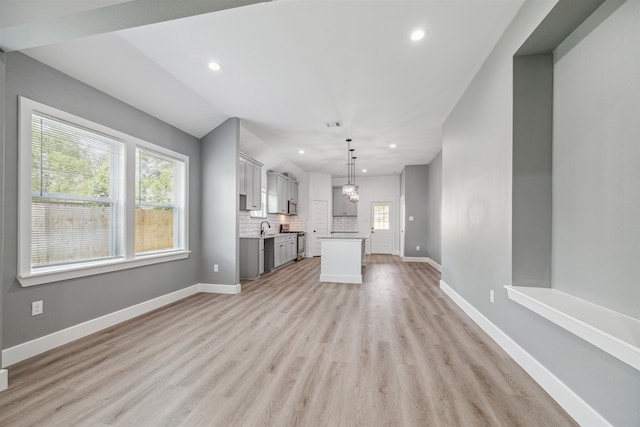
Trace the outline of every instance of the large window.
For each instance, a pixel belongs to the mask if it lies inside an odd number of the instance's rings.
[[[20,128],[19,279],[23,286],[27,286],[186,257],[188,253],[187,238],[187,176],[188,160],[185,156],[25,98],[20,98]]]
[[[174,159],[140,148],[136,148],[136,174],[135,178],[136,214],[135,253],[141,253],[180,248],[180,234],[176,227],[180,222],[180,211],[178,203],[181,185],[179,184],[182,174],[180,164]]]
[[[49,266],[118,257],[123,255],[122,236],[124,228],[121,183],[123,151],[124,144],[120,141],[38,113],[32,113],[31,119],[31,266],[35,269]]]

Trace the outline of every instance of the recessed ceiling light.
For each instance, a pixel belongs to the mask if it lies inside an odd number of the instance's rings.
[[[367,169],[362,169],[362,172],[365,173],[367,172]]]
[[[418,41],[424,38],[425,35],[425,31],[421,29],[420,29],[413,31],[410,38],[411,38],[412,41]]]
[[[219,71],[221,68],[221,66],[216,62],[210,62],[208,65],[211,70],[215,71]]]
[[[392,148],[396,148],[397,145],[395,144],[390,144],[390,146],[388,147]]]
[[[299,150],[299,154],[304,154],[305,153],[304,150]]]

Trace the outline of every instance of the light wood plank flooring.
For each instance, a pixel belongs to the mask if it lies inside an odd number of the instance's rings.
[[[438,289],[439,273],[426,264],[400,262],[397,256],[369,255],[363,285],[319,283],[319,259],[307,259],[252,282],[243,282],[241,295],[199,294],[10,367],[10,388],[0,394],[0,426],[438,426],[575,426],[571,418],[512,360]]]

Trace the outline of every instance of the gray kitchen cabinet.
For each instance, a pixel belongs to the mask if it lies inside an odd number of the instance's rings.
[[[333,217],[357,217],[357,213],[358,203],[347,200],[342,193],[342,187],[333,187]]]
[[[288,191],[288,200],[296,204],[298,203],[298,188],[299,184],[296,178],[290,175],[287,175]]]
[[[290,177],[289,177],[287,181],[288,183],[288,200],[292,201],[292,202],[297,204],[298,200],[298,182],[294,179]]]
[[[267,174],[267,212],[273,214],[289,214],[289,202],[297,203],[298,195],[298,182],[292,177],[272,171],[268,171]]]
[[[240,279],[258,279],[265,269],[264,266],[264,253],[265,243],[264,239],[258,238],[240,238],[239,252]]]
[[[274,248],[273,252],[274,256],[274,261],[273,266],[276,268],[295,260],[297,257],[297,234],[293,233],[290,235],[286,235],[276,236],[274,239]]]
[[[262,170],[262,164],[241,153],[239,161],[239,183],[240,205],[240,210],[262,210],[261,197],[262,188],[261,184]]]

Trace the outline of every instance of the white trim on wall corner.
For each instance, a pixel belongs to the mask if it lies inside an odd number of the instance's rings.
[[[0,369],[0,392],[8,388],[8,371],[5,369]]]
[[[54,333],[2,350],[2,368],[9,366],[65,344],[149,312],[200,292],[207,293],[236,294],[240,292],[241,284],[232,285],[196,284],[179,290],[117,311],[67,328]]]
[[[517,363],[562,407],[581,425],[612,427],[605,419],[536,359],[528,353],[500,329],[443,281],[441,279],[440,288],[513,359]]]

